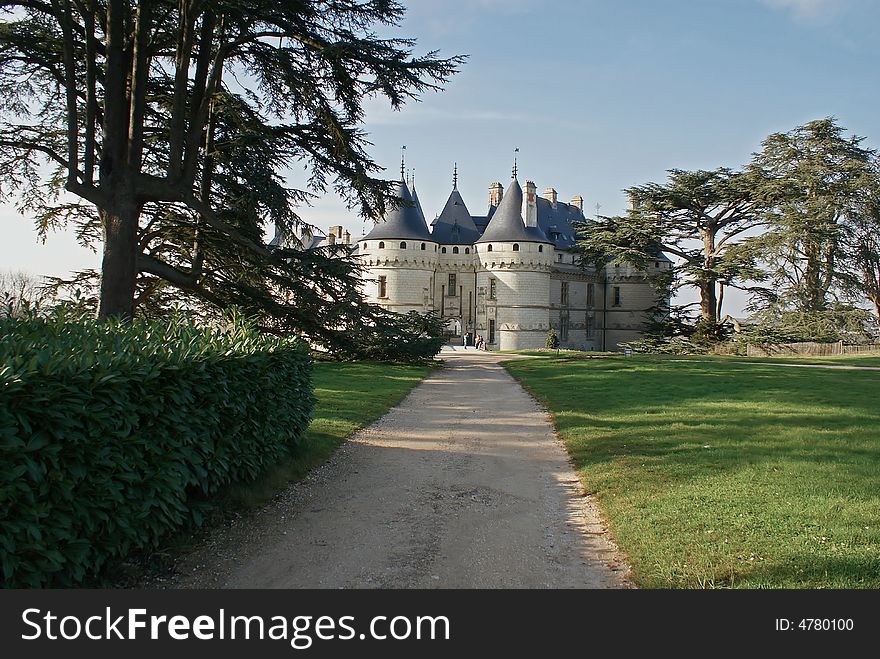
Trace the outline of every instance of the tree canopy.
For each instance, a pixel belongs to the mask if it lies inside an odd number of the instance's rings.
[[[756,246],[774,288],[772,294],[758,301],[798,311],[819,312],[826,310],[844,282],[840,276],[846,269],[845,235],[847,226],[864,215],[867,195],[872,186],[872,151],[861,146],[865,138],[845,135],[845,130],[831,117],[807,123],[788,132],[770,135],[763,143],[761,151],[755,155],[752,167],[766,195],[772,200],[767,215],[769,230],[762,235]]]
[[[463,62],[463,56],[440,58],[436,51],[415,56],[413,39],[379,36],[399,25],[405,8],[395,0],[299,0],[290,2],[215,0],[24,0],[1,4],[6,15],[0,29],[0,196],[18,195],[20,207],[35,214],[41,232],[72,222],[83,244],[103,247],[98,315],[130,317],[137,309],[187,299],[219,306],[239,305],[261,313],[274,328],[315,333],[324,343],[342,340],[336,330],[377,321],[379,312],[363,305],[355,263],[341,248],[306,251],[293,244],[267,245],[263,237],[274,226],[283,237],[304,221],[299,210],[313,196],[332,188],[364,216],[377,217],[394,198],[367,151],[369,143],[362,127],[365,99],[382,95],[395,109],[426,91],[440,89]],[[303,170],[308,182],[299,188],[288,183],[290,171]]]
[[[700,318],[707,324],[715,326],[721,317],[724,286],[745,286],[745,281],[761,278],[750,252],[742,248],[750,231],[764,225],[763,202],[749,173],[720,168],[712,171],[670,170],[666,183],[650,183],[626,189],[632,206],[626,215],[589,222],[582,226],[580,243],[588,253],[628,262],[642,269],[662,251],[679,259],[673,290],[686,286],[696,287],[700,293]]]

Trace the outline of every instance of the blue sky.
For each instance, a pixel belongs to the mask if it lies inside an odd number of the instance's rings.
[[[407,144],[407,165],[416,169],[417,188],[428,218],[440,211],[451,187],[452,162],[459,162],[459,188],[473,214],[485,212],[490,181],[509,181],[513,149],[519,147],[520,179],[533,179],[540,188],[554,186],[564,201],[581,193],[591,214],[600,203],[602,215],[623,211],[625,187],[663,178],[667,168],[707,168],[743,165],[765,136],[830,114],[876,149],[880,141],[880,0],[491,0],[412,0],[400,34],[418,38],[417,51],[439,48],[443,54],[468,53],[471,58],[442,94],[429,94],[400,112],[391,112],[381,101],[370,101],[367,123],[376,160],[394,177],[399,167],[400,145]],[[97,265],[98,258],[76,247],[67,235],[51,236],[47,245],[38,245],[30,222],[8,207],[0,208],[4,239],[0,244],[0,268],[21,268],[36,273],[62,274],[72,268]],[[302,214],[321,227],[342,223],[358,234],[364,225],[330,196]]]

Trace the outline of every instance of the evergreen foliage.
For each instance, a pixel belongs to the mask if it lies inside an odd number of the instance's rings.
[[[752,246],[765,267],[773,288],[764,290],[756,299],[756,307],[776,306],[784,311],[819,312],[826,310],[840,292],[846,257],[845,240],[846,227],[861,214],[865,200],[872,187],[872,160],[876,154],[862,146],[863,137],[845,135],[845,130],[832,117],[806,123],[786,133],[773,134],[766,139],[752,166],[758,184],[771,203],[768,211],[769,229]]]
[[[764,201],[750,173],[720,168],[713,171],[670,170],[667,183],[650,183],[626,189],[632,206],[626,215],[586,222],[579,227],[579,242],[586,252],[596,257],[626,262],[644,271],[661,251],[679,259],[676,268],[664,275],[663,284],[671,294],[685,286],[698,288],[700,295],[700,318],[708,326],[716,325],[721,317],[725,287],[743,287],[747,281],[757,281],[763,277],[755,266],[753,254],[744,247],[748,233],[764,224]]]
[[[288,453],[305,433],[313,410],[310,357],[301,342],[266,336],[236,315],[228,316],[223,326],[207,331],[182,318],[151,322],[99,323],[80,314],[56,310],[45,315],[0,318],[0,502],[0,569],[5,587],[72,586],[97,577],[109,562],[136,550],[154,548],[164,536],[190,524],[200,524],[214,492],[230,482],[251,480]]]
[[[387,204],[399,203],[366,150],[369,143],[362,127],[365,101],[383,96],[394,109],[430,90],[439,90],[464,61],[463,57],[439,58],[436,52],[414,55],[414,39],[378,36],[400,25],[405,8],[394,0],[304,0],[297,2],[210,0],[86,0],[3,2],[0,40],[0,199],[15,195],[21,209],[34,215],[43,234],[59,226],[72,225],[83,244],[103,249],[102,273],[80,273],[75,284],[96,283],[95,301],[99,316],[132,318],[137,312],[166,307],[177,299],[224,309],[234,306],[265,313],[269,325],[295,328],[325,343],[329,337],[316,335],[316,325],[326,320],[337,328],[370,311],[358,301],[351,262],[303,249],[291,238],[305,222],[297,210],[331,187],[366,218],[380,217]],[[271,247],[263,237],[274,228],[280,241]]]

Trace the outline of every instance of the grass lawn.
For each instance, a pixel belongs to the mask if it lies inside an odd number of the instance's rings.
[[[506,362],[507,369],[550,409],[586,488],[597,495],[619,544],[631,559],[637,583],[642,587],[841,588],[880,588],[880,372],[784,368],[758,364],[736,364],[725,358],[686,363],[648,357],[601,360],[533,359]]]
[[[379,418],[404,398],[433,368],[426,366],[416,366],[363,362],[350,363],[316,362],[314,369],[315,395],[318,401],[306,436],[293,455],[271,469],[255,483],[232,485],[222,493],[223,504],[238,508],[262,505],[293,481],[299,480],[315,467],[326,462],[341,443],[356,431]]]

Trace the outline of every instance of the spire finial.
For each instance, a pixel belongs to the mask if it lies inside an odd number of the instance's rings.
[[[404,144],[401,148],[401,167],[400,169],[401,181],[405,183],[405,155],[406,147]]]
[[[416,179],[416,169],[414,166],[411,171],[411,186],[414,190],[415,189]]]
[[[518,154],[519,150],[518,146],[514,151],[514,163],[512,171],[512,179],[517,179],[518,169],[517,158],[516,154]]]
[[[457,170],[457,163],[458,162],[454,163],[453,184],[453,190],[457,190],[457,181],[458,177]]]

